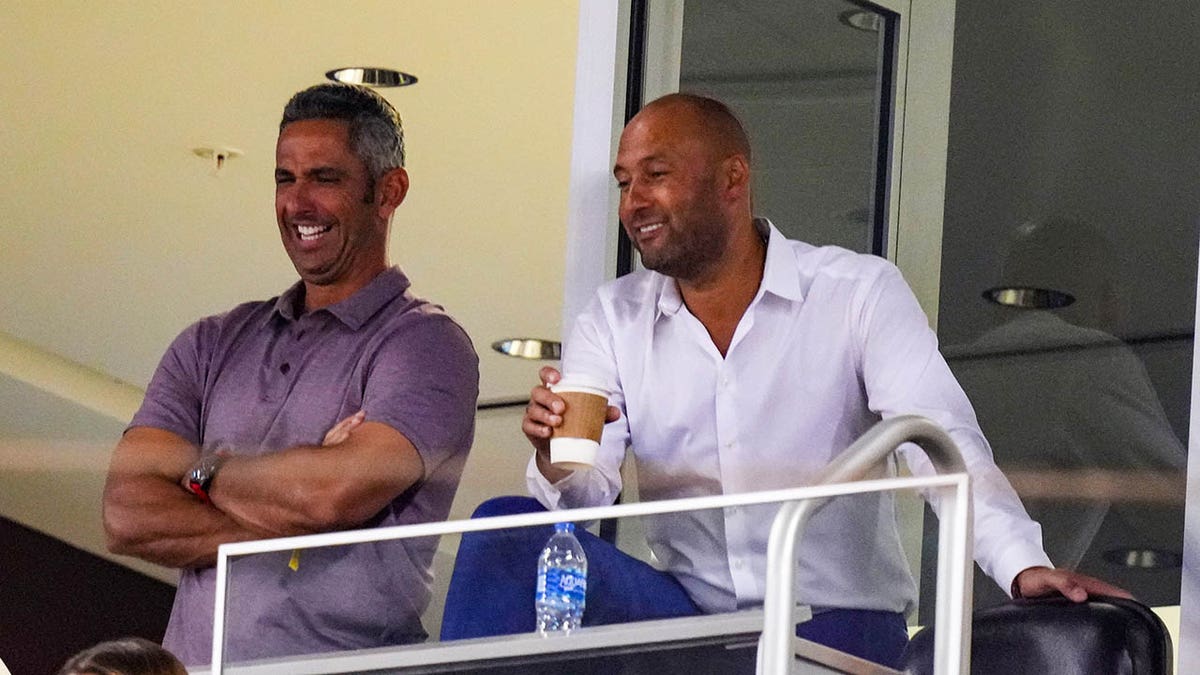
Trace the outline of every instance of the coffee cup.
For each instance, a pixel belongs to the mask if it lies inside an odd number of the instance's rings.
[[[553,466],[571,470],[589,468],[594,465],[605,420],[608,403],[608,392],[596,381],[586,377],[565,375],[559,382],[549,388],[565,402],[562,425],[554,428],[550,443],[550,459]]]

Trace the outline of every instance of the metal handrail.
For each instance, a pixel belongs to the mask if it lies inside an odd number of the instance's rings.
[[[962,481],[964,493],[957,509],[943,509],[939,515],[941,539],[938,568],[936,621],[940,629],[935,633],[936,674],[969,673],[970,613],[972,603],[971,570],[971,510],[968,482]],[[829,497],[784,503],[773,522],[768,545],[766,594],[764,600],[764,623],[761,672],[770,675],[783,675],[789,672],[793,658],[794,627],[790,613],[795,601],[796,552],[799,540],[810,517],[828,501]],[[822,485],[860,480],[884,461],[902,444],[912,442],[923,448],[939,473],[967,473],[959,449],[942,428],[923,416],[907,415],[887,419],[876,424],[827,466],[816,484]]]

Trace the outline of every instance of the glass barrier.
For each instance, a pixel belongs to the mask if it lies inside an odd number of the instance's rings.
[[[1033,518],[1042,525],[1046,552],[1056,566],[1071,568],[1121,586],[1147,605],[1178,605],[1183,581],[1187,452],[1193,404],[1198,215],[1194,188],[1200,175],[1200,136],[1187,116],[1159,113],[1200,95],[1200,81],[1190,73],[1200,45],[1170,12],[1145,12],[1127,3],[1094,4],[1095,11],[1075,11],[1084,4],[1017,0],[1002,3],[960,2],[956,6],[937,334],[948,364],[970,400],[999,467],[1009,476]],[[975,595],[980,608],[1006,601],[982,579]],[[1171,87],[1144,87],[1146,71]],[[1197,5],[1185,3],[1192,27],[1197,24]]]
[[[939,567],[939,604],[946,597],[944,633],[963,635],[963,617],[969,614],[970,525],[966,475],[951,474],[932,477],[885,479],[775,491],[502,516],[223,545],[218,560],[212,672],[244,673],[425,672],[646,672],[754,672],[764,620],[763,598],[776,597],[791,610],[788,626],[812,618],[805,589],[819,589],[812,564],[829,549],[820,542],[845,535],[844,510],[891,504],[890,491],[924,492],[939,502],[949,544]],[[568,633],[539,634],[535,629],[534,606],[540,552],[559,522],[572,522],[588,558],[588,584],[583,626]],[[272,642],[272,618],[263,619],[262,602],[275,603],[277,619],[312,624],[326,619],[324,604],[332,601],[312,590],[314,578],[327,590],[334,574],[339,597],[361,597],[362,625],[384,625],[392,633],[375,642],[396,645],[356,647],[354,617],[321,629],[320,639],[289,648]],[[769,527],[784,504],[829,499],[813,509],[800,544],[795,580],[782,588],[768,561],[778,559],[779,524]],[[866,662],[796,638],[795,653],[819,672],[840,672],[847,667],[873,669]],[[627,554],[597,537],[600,520],[637,523],[655,542]],[[412,557],[451,556],[457,561],[452,580],[411,579],[406,567]],[[634,599],[658,612],[659,618],[630,622],[600,601],[604,596]],[[750,533],[743,558],[724,554],[725,527],[744,527]],[[663,529],[685,532],[694,549],[662,543]],[[430,596],[418,589],[429,585],[433,598],[424,625],[417,620]],[[364,560],[384,566],[379,575],[363,574]],[[741,601],[719,588],[736,587]],[[956,585],[968,593],[941,592]]]

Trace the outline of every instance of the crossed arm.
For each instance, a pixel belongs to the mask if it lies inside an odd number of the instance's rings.
[[[299,446],[259,456],[232,456],[224,463],[210,487],[211,503],[205,504],[181,487],[185,474],[201,455],[199,448],[172,432],[149,427],[133,427],[122,438],[114,452],[104,492],[103,517],[109,550],[118,554],[130,555],[170,567],[203,567],[215,563],[217,547],[223,543],[344,529],[362,524],[423,477],[424,463],[413,445],[400,433],[384,423],[366,422],[361,412],[334,425],[321,446]]]

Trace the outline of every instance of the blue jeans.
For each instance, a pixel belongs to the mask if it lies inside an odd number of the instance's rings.
[[[554,529],[549,526],[467,533],[462,538],[447,596],[440,637],[442,641],[528,632],[535,630],[534,598],[537,558]],[[575,531],[588,559],[588,590],[583,622],[584,626],[698,615],[702,613],[675,578],[619,551],[616,547],[579,528]],[[907,642],[907,628],[902,614],[875,610],[831,609],[816,614],[813,619],[797,626],[797,636],[891,667],[897,667]],[[472,518],[545,511],[535,499],[509,496],[490,499],[479,506]]]

